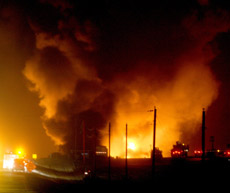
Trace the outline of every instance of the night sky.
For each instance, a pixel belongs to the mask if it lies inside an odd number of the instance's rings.
[[[230,143],[230,126],[229,121],[230,71],[230,2],[219,0],[191,0],[135,1],[99,0],[95,1],[83,0],[34,0],[8,1],[0,0],[0,154],[6,151],[12,151],[21,146],[28,154],[37,153],[41,156],[46,156],[51,152],[60,150],[68,152],[73,148],[74,134],[78,133],[78,147],[82,145],[81,137],[83,124],[88,134],[86,147],[91,148],[92,133],[98,136],[97,145],[107,145],[107,126],[110,121],[113,127],[113,145],[120,144],[119,139],[123,138],[125,124],[129,123],[130,133],[130,139],[139,144],[146,142],[146,147],[150,147],[152,135],[151,131],[152,115],[146,112],[155,106],[158,110],[157,133],[156,145],[167,155],[173,144],[179,140],[190,145],[191,149],[201,148],[201,127],[202,109],[206,108],[206,148],[212,147],[209,141],[210,136],[215,136],[215,147],[223,149]],[[149,150],[137,146],[138,155],[133,152],[133,156],[145,156]],[[114,150],[113,155],[122,155],[118,150]]]

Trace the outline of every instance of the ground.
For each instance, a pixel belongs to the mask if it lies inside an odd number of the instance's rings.
[[[111,180],[109,180],[107,160],[102,164],[98,162],[96,165],[96,172],[89,177],[83,180],[68,180],[63,180],[59,178],[52,178],[35,173],[13,173],[4,171],[0,172],[0,193],[7,192],[17,193],[21,192],[26,193],[36,193],[43,192],[41,193],[70,192],[76,192],[83,187],[87,189],[90,188],[98,189],[109,186],[114,189],[115,189],[121,186],[126,187],[133,188],[137,186],[155,188],[153,187],[175,189],[184,187],[195,188],[200,188],[205,187],[205,189],[212,187],[227,187],[229,183],[230,165],[229,160],[225,158],[217,159],[209,159],[204,162],[199,158],[176,159],[176,160],[169,158],[165,158],[156,163],[155,172],[152,173],[151,159],[133,159],[128,160],[128,169],[126,174],[125,165],[125,159],[115,159],[111,161]],[[61,174],[55,173],[59,175]]]

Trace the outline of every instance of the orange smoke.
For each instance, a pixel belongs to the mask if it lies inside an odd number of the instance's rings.
[[[119,97],[120,100],[116,106],[117,116],[112,130],[111,155],[114,156],[125,157],[125,124],[128,123],[128,157],[150,157],[150,153],[152,148],[153,134],[153,113],[147,112],[157,106],[156,139],[156,146],[163,150],[163,156],[170,156],[170,150],[175,142],[180,139],[182,132],[189,136],[199,131],[201,120],[201,114],[202,108],[207,108],[217,96],[218,89],[218,85],[208,66],[198,62],[196,63],[188,63],[180,68],[171,81],[170,81],[158,86],[157,82],[149,82],[148,77],[138,77],[128,84],[119,79],[116,83],[115,87],[118,89],[119,85],[126,85],[126,89]],[[105,137],[104,144],[107,144],[107,140]],[[184,128],[184,123],[186,123]]]
[[[76,131],[80,132],[78,141],[80,145],[81,124],[84,120],[86,130],[95,130],[102,135],[102,142],[99,136],[98,141],[104,145],[108,146],[108,135],[106,125],[110,120],[112,128],[111,156],[125,157],[125,125],[128,124],[128,157],[149,157],[152,148],[153,124],[153,113],[147,111],[157,108],[156,146],[162,150],[164,156],[169,156],[173,144],[185,136],[192,136],[200,130],[202,108],[208,108],[217,97],[218,93],[218,84],[208,65],[214,56],[208,44],[214,39],[217,33],[227,30],[229,25],[228,18],[225,17],[225,12],[218,14],[211,12],[199,15],[196,10],[192,15],[185,15],[181,18],[174,21],[169,25],[161,25],[161,22],[151,22],[159,18],[154,14],[146,22],[140,22],[139,16],[128,25],[131,18],[128,17],[126,22],[118,23],[124,19],[110,20],[101,23],[102,28],[94,26],[90,19],[80,22],[72,14],[62,12],[66,6],[62,5],[60,12],[61,17],[57,22],[55,33],[49,33],[42,30],[31,21],[30,25],[36,39],[36,48],[33,56],[27,61],[24,71],[25,76],[33,85],[31,89],[39,93],[40,101],[40,106],[44,108],[43,125],[48,135],[59,145],[65,144],[68,150],[73,147],[74,141],[73,136]],[[125,18],[127,14],[121,14]],[[108,29],[103,29],[109,25]]]
[[[99,100],[103,89],[107,89],[116,94],[115,112],[112,118],[112,147],[111,152],[112,156],[124,157],[125,153],[125,124],[128,123],[128,157],[150,157],[150,153],[152,148],[153,124],[153,113],[147,112],[156,106],[158,111],[157,116],[157,123],[156,146],[162,150],[164,156],[169,156],[171,147],[176,141],[181,139],[181,135],[192,135],[199,131],[201,119],[201,112],[202,108],[208,108],[217,97],[218,89],[218,85],[211,71],[204,60],[200,59],[194,59],[187,62],[186,60],[178,62],[178,67],[176,73],[166,80],[161,80],[157,70],[153,69],[147,75],[139,74],[137,69],[130,70],[126,79],[126,74],[122,75],[117,75],[115,80],[103,86],[103,81],[98,78],[94,70],[84,65],[73,53],[70,43],[65,39],[60,40],[57,36],[51,37],[42,33],[37,35],[37,52],[27,63],[24,72],[25,75],[33,84],[32,90],[38,91],[41,99],[40,104],[45,110],[43,118],[44,122],[51,120],[56,123],[55,130],[50,128],[48,124],[43,124],[47,134],[54,140],[57,145],[63,145],[65,142],[64,138],[69,134],[67,129],[70,117],[63,113],[58,112],[58,104],[62,101],[75,104],[72,100],[77,100],[74,96],[83,95],[82,101],[77,102],[82,103],[82,107],[74,110],[77,113],[93,108],[103,115],[108,111],[104,109],[103,103],[105,99]],[[97,92],[82,90],[87,93],[74,93],[79,80],[93,80],[98,88]],[[108,138],[105,134],[101,144],[108,145]],[[59,59],[49,59],[55,56]]]
[[[36,40],[36,51],[34,55],[26,63],[25,68],[23,72],[26,77],[32,83],[29,90],[34,91],[39,93],[40,103],[39,105],[45,110],[42,120],[46,121],[50,119],[53,119],[58,122],[61,121],[66,121],[67,118],[64,116],[57,116],[57,108],[59,102],[68,98],[69,95],[73,94],[75,88],[78,81],[83,79],[88,80],[93,80],[98,81],[93,70],[89,67],[85,67],[82,63],[74,49],[72,43],[67,36],[61,39],[59,35],[54,36],[50,36],[49,34],[37,31],[36,27],[31,27],[35,30]],[[48,127],[44,123],[43,125],[44,129],[46,130],[46,134],[58,145],[63,145],[64,143],[63,138],[67,135],[65,129],[58,133],[50,131]]]

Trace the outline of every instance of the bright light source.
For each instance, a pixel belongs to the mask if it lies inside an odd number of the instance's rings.
[[[13,169],[14,165],[14,160],[18,158],[19,156],[15,154],[4,154],[3,164],[3,168],[6,169]]]
[[[88,175],[88,172],[86,171],[83,173],[86,175]]]
[[[128,145],[128,149],[135,150],[136,148],[135,144],[133,142],[129,142]]]
[[[37,154],[32,154],[32,157],[35,161],[37,158]]]
[[[23,149],[22,148],[18,148],[16,151],[16,154],[21,158],[25,156],[25,153]]]

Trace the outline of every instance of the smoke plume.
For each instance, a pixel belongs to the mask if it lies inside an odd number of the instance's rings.
[[[158,111],[157,118],[157,134],[156,145],[162,150],[164,155],[169,155],[169,151],[176,140],[191,140],[200,128],[202,108],[208,108],[218,96],[218,88],[219,84],[209,64],[215,56],[210,44],[217,34],[227,30],[229,26],[229,17],[224,11],[216,10],[202,10],[203,4],[207,5],[206,1],[200,1],[202,5],[192,3],[189,7],[185,2],[183,10],[176,2],[165,5],[159,3],[154,7],[143,4],[114,2],[86,3],[73,2],[65,3],[61,1],[41,1],[40,3],[52,10],[53,16],[50,20],[48,25],[43,25],[31,17],[29,21],[31,29],[33,30],[36,42],[36,47],[33,55],[27,62],[23,73],[32,84],[30,89],[39,93],[40,105],[44,110],[42,121],[47,134],[54,140],[57,145],[61,145],[67,152],[75,145],[82,149],[82,133],[85,128],[88,148],[93,148],[93,136],[97,136],[97,144],[108,146],[108,122],[112,123],[112,147],[111,152],[113,156],[124,156],[125,140],[125,124],[128,123],[129,144],[134,144],[129,151],[129,157],[149,157],[152,143],[152,128],[153,114],[148,112],[156,106]],[[97,7],[98,9],[91,8],[87,9],[88,5]]]

